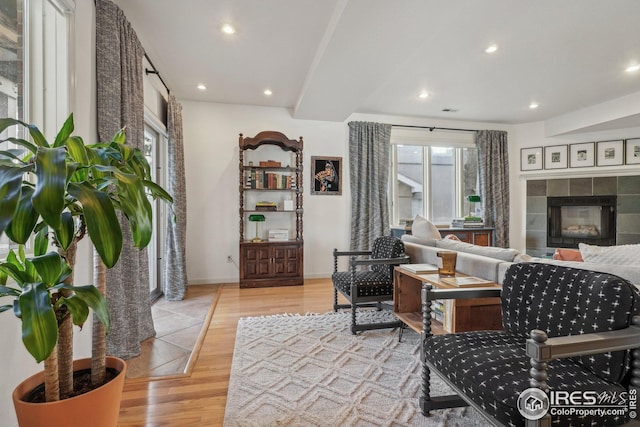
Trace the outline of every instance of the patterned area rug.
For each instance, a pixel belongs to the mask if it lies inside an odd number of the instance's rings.
[[[397,328],[369,331],[354,336],[349,332],[350,313],[330,313],[319,315],[281,315],[239,319],[225,414],[224,426],[436,426],[486,426],[487,422],[472,408],[459,408],[434,411],[429,417],[424,417],[419,410],[418,400],[420,393],[419,335],[408,329],[399,344]],[[432,373],[432,395],[450,394],[450,389]],[[365,311],[363,317],[381,320],[393,315],[387,312]]]

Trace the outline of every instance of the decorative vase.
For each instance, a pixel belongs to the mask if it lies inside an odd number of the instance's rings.
[[[37,387],[44,383],[44,370],[28,378],[17,386],[12,395],[18,421],[19,427],[51,427],[55,426],[74,427],[116,427],[118,423],[119,411],[126,371],[126,362],[118,357],[107,357],[106,366],[119,372],[110,382],[88,392],[74,397],[54,402],[36,403],[22,401],[24,397]],[[91,358],[75,360],[73,364],[74,371],[91,368]]]

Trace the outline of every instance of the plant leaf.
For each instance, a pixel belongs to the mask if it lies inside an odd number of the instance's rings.
[[[69,115],[69,116],[58,133],[54,142],[54,147],[58,147],[62,146],[72,133],[74,129],[73,113]]]
[[[43,222],[42,225],[43,225],[36,235],[34,243],[34,255],[38,256],[43,255],[47,252],[49,242],[47,234],[48,232],[48,227]]]
[[[12,219],[5,231],[8,237],[14,242],[21,244],[26,244],[33,232],[38,220],[39,216],[32,203],[32,196],[34,192],[33,188],[26,186],[22,186],[22,193]]]
[[[22,323],[22,339],[26,348],[38,363],[44,360],[50,355],[56,344],[58,336],[58,330],[56,318],[52,307],[50,295],[45,283],[30,283],[25,286],[19,300],[19,306]]]
[[[73,324],[82,328],[88,317],[89,313],[89,308],[85,302],[76,295],[73,295],[69,297],[62,298],[59,302],[65,305],[68,309],[71,314]]]
[[[65,289],[72,290],[78,298],[82,300],[85,304],[93,310],[100,322],[104,324],[107,331],[110,329],[110,317],[106,300],[104,297],[96,287],[92,285],[77,286],[73,286],[65,284],[62,284],[57,287]]]
[[[33,264],[42,282],[49,286],[52,286],[58,283],[63,270],[63,266],[64,262],[61,257],[57,252],[50,252],[46,254],[34,257],[29,259]]]
[[[64,147],[56,148],[39,148],[36,157],[36,168],[35,170],[37,179],[36,188],[33,198],[33,205],[43,218],[44,221],[55,230],[60,227],[60,216],[64,208],[65,202],[65,191],[67,172],[66,161],[66,151]]]
[[[74,239],[75,233],[75,222],[73,216],[70,212],[63,212],[61,216],[61,225],[55,232],[56,239],[59,245],[65,250],[69,248]]]
[[[23,166],[19,167],[4,165],[0,165],[0,234],[2,234],[11,221],[20,199],[23,175],[33,168],[30,166]]]
[[[87,230],[96,249],[102,260],[108,268],[113,267],[118,260],[122,246],[122,232],[112,202],[108,195],[93,188],[87,183],[76,184],[71,182],[68,186],[68,192],[79,201],[83,208],[84,218],[86,222]]]
[[[118,197],[122,210],[126,215],[130,225],[134,242],[134,246],[141,248],[146,247],[150,242],[153,229],[152,224],[152,207],[146,194],[142,180],[138,176],[131,174],[127,174],[119,170],[114,168],[113,172],[117,179],[119,188]]]
[[[9,287],[1,285],[0,286],[0,297],[13,296],[19,296],[21,293],[21,291],[14,288]]]

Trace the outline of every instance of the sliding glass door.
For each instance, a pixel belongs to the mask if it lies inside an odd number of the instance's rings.
[[[152,201],[153,207],[153,219],[154,229],[151,243],[148,247],[149,263],[149,284],[151,299],[154,300],[162,295],[163,259],[164,237],[166,220],[165,209],[164,205],[158,200]],[[165,166],[166,158],[166,135],[156,127],[150,124],[145,125],[144,140],[144,154],[151,167],[153,181],[166,188]]]

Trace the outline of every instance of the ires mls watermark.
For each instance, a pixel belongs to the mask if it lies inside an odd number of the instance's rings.
[[[572,416],[613,417],[618,416],[623,417],[627,416],[631,419],[637,418],[637,388],[632,388],[627,392],[605,391],[601,392],[593,391],[577,391],[551,390],[548,394],[537,388],[528,388],[520,394],[517,403],[518,409],[524,418],[531,420],[537,420],[543,417],[548,413],[553,416]]]

